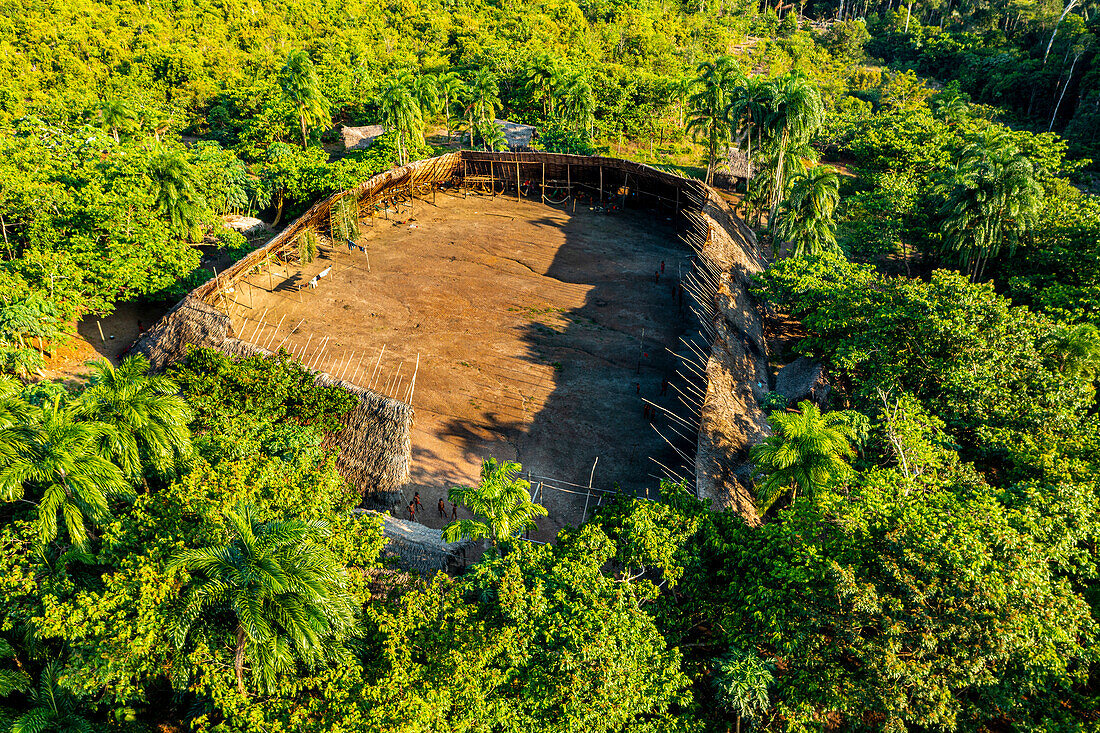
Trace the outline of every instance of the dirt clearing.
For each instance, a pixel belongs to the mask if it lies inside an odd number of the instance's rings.
[[[396,514],[407,519],[407,503],[417,490],[425,509],[416,518],[433,527],[443,526],[436,505],[451,485],[475,483],[484,457],[518,460],[543,490],[538,499],[551,511],[533,538],[551,539],[560,527],[579,523],[585,508],[601,501],[601,492],[586,496],[590,475],[594,488],[655,495],[658,471],[650,456],[669,466],[676,463],[674,451],[652,429],[642,398],[675,408],[678,397],[662,385],[676,367],[665,347],[674,348],[686,325],[676,274],[687,273],[691,254],[679,241],[671,219],[642,211],[607,215],[579,206],[575,212],[509,196],[469,196],[441,191],[434,202],[415,200],[401,223],[380,219],[364,225],[355,249],[340,244],[300,270],[262,272],[238,283],[229,303],[236,335],[258,346],[289,349],[307,365],[400,399],[410,399],[415,410],[410,487]],[[329,268],[313,289],[307,283]]]

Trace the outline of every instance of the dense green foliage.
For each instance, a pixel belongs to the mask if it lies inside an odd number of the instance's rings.
[[[757,2],[446,1],[195,4],[78,1],[0,6],[0,372],[0,429],[0,732],[62,730],[261,732],[512,731],[1095,730],[1099,718],[1100,477],[1100,200],[1088,190],[1100,139],[1095,3],[821,2],[761,9]],[[86,384],[31,383],[76,319],[131,299],[177,297],[207,277],[197,248],[239,258],[250,245],[221,225],[225,213],[258,213],[278,226],[321,196],[445,146],[503,147],[497,117],[537,124],[541,149],[589,154],[611,150],[710,179],[740,149],[758,171],[736,202],[776,258],[754,292],[805,329],[792,350],[822,362],[831,389],[826,403],[790,405],[770,392],[769,436],[751,452],[760,526],[692,499],[683,486],[663,485],[659,502],[619,496],[548,546],[521,539],[543,508],[533,503],[516,463],[486,460],[480,485],[449,492],[475,516],[449,525],[447,539],[488,538],[494,546],[459,576],[418,577],[384,563],[381,518],[355,508],[361,495],[338,475],[324,436],[338,430],[355,401],[286,357],[236,359],[201,349],[155,377],[141,358],[94,366]],[[332,124],[380,124],[388,130],[366,153],[332,154]],[[344,233],[354,235],[354,216],[335,211]],[[810,29],[798,14],[839,20]],[[304,261],[315,255],[316,240],[302,238]]]

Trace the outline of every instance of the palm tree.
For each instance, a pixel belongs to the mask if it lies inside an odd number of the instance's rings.
[[[775,167],[768,172],[772,180],[773,195],[769,222],[774,221],[780,203],[785,195],[788,176],[787,153],[793,147],[809,144],[824,120],[824,108],[819,90],[802,72],[792,71],[776,79],[768,116],[762,123],[762,146],[766,147]]]
[[[284,98],[296,108],[299,117],[303,149],[308,145],[307,135],[309,126],[319,124],[331,125],[330,104],[320,90],[319,82],[311,60],[303,48],[290,51],[280,74],[280,83]]]
[[[590,134],[594,119],[595,103],[595,95],[592,87],[583,73],[578,72],[568,79],[561,91],[561,115],[564,120],[583,130],[586,134]]]
[[[736,733],[740,733],[742,718],[754,719],[769,708],[769,691],[774,682],[774,676],[769,668],[770,664],[751,653],[739,653],[735,652],[720,658],[715,662],[713,682],[718,702],[736,714]]]
[[[0,697],[5,697],[14,692],[23,692],[31,689],[31,680],[28,675],[18,669],[0,668]],[[14,660],[18,665],[18,661],[15,657],[15,650],[7,640],[0,638],[0,658],[7,660]]]
[[[1091,382],[1100,377],[1100,331],[1092,323],[1082,323],[1062,326],[1044,342],[1044,350],[1056,356],[1059,372],[1067,377],[1080,379]]]
[[[136,117],[126,103],[119,99],[113,98],[102,102],[99,107],[100,120],[109,130],[116,143],[120,143],[120,132],[128,129]]]
[[[39,539],[43,547],[58,535],[58,515],[65,527],[71,544],[82,550],[88,547],[88,530],[85,524],[98,525],[109,519],[108,502],[110,497],[131,495],[131,488],[119,467],[110,461],[103,448],[104,444],[118,439],[112,426],[97,422],[82,422],[77,420],[75,405],[69,404],[62,395],[58,395],[37,411],[31,420],[0,431],[0,500],[15,501],[28,491],[37,498]]]
[[[431,74],[419,74],[409,77],[408,85],[422,112],[422,117],[426,119],[436,112],[440,105],[440,96],[439,83],[437,77]]]
[[[161,149],[150,160],[149,174],[152,179],[157,210],[160,214],[167,217],[171,231],[181,238],[189,234],[196,226],[200,218],[201,200],[197,190],[196,173],[182,151]]]
[[[956,182],[942,210],[945,217],[944,241],[958,253],[972,280],[980,280],[989,257],[998,255],[1006,242],[1012,250],[1017,238],[1026,231],[1036,219],[1043,194],[1030,159],[1021,152],[1011,140],[1008,133],[986,134],[983,140],[966,147],[956,172]]]
[[[552,117],[555,110],[555,100],[558,90],[562,83],[562,71],[560,58],[544,52],[531,61],[525,72],[525,88],[531,95],[532,99],[542,104],[544,118]]]
[[[496,77],[488,69],[479,69],[467,85],[466,92],[466,110],[469,120],[470,147],[474,146],[474,135],[478,124],[495,120],[495,111],[500,105],[498,85]]]
[[[78,400],[78,416],[110,425],[115,429],[109,434],[111,441],[105,446],[128,478],[139,478],[145,463],[158,471],[163,471],[190,453],[190,434],[188,426],[193,416],[187,402],[178,395],[179,387],[169,377],[149,375],[149,363],[143,355],[131,355],[117,368],[103,359],[87,362],[93,371],[88,387]]]
[[[88,733],[94,729],[91,723],[83,717],[79,702],[75,695],[58,683],[61,666],[57,660],[50,660],[45,666],[41,674],[38,686],[29,690],[29,709],[17,718],[9,729],[11,733]]]
[[[354,601],[347,589],[347,574],[335,557],[317,539],[328,529],[324,523],[295,520],[260,522],[255,507],[246,505],[224,515],[230,538],[226,545],[181,551],[169,562],[169,569],[183,568],[192,574],[184,610],[174,629],[174,639],[181,649],[200,618],[231,614],[235,620],[234,668],[240,694],[247,695],[244,678],[246,664],[257,687],[264,692],[274,691],[279,674],[293,669],[297,660],[313,668],[346,658],[343,642],[351,632],[355,620]]]
[[[407,161],[408,142],[416,135],[422,135],[423,125],[423,113],[419,103],[408,83],[406,78],[391,78],[386,82],[381,94],[381,108],[383,123],[387,130],[396,132],[398,145],[398,163],[403,166]]]
[[[459,75],[455,72],[447,72],[437,77],[437,83],[439,94],[442,99],[442,105],[447,131],[448,141],[450,141],[452,129],[450,116],[452,104],[460,98],[465,87],[464,83]]]
[[[856,435],[845,414],[836,412],[824,414],[811,401],[805,400],[799,403],[797,413],[775,412],[767,418],[773,434],[752,449],[752,458],[757,469],[765,478],[758,488],[758,496],[762,509],[766,510],[780,497],[788,492],[792,492],[792,501],[796,498],[799,489],[810,495],[823,488],[838,474],[848,466],[843,459],[854,455],[850,442]]]
[[[837,250],[834,213],[839,200],[839,180],[835,170],[827,166],[819,166],[790,180],[789,194],[775,228],[776,238],[792,243],[791,256],[815,255],[827,250]]]
[[[521,464],[506,460],[500,464],[490,457],[483,462],[480,481],[477,487],[452,486],[448,494],[450,501],[462,503],[475,515],[475,519],[463,519],[448,524],[443,531],[443,536],[449,543],[465,539],[477,540],[488,537],[495,548],[524,531],[536,528],[535,516],[547,516],[547,509],[530,501],[530,483],[519,478],[522,468]]]
[[[753,155],[753,132],[757,133],[758,145],[761,134],[761,125],[768,119],[777,88],[770,80],[764,77],[750,76],[731,90],[725,113],[726,118],[731,127],[731,132],[738,137],[738,142],[744,139],[746,154],[751,162]]]
[[[23,399],[24,384],[9,375],[0,375],[0,430],[7,430],[33,420],[36,414],[35,408]],[[4,444],[0,444],[0,455],[3,455]]]
[[[698,74],[693,91],[688,99],[690,114],[686,130],[706,139],[708,159],[706,181],[708,185],[712,182],[714,168],[717,162],[720,147],[729,143],[730,128],[726,113],[732,89],[744,83],[744,75],[737,63],[729,56],[720,56],[713,62],[704,62],[698,65]]]

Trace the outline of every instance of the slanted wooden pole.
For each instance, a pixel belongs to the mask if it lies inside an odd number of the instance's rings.
[[[97,319],[97,328],[103,344],[106,340],[101,326],[101,321]]]
[[[369,388],[373,388],[374,383],[379,370],[381,361],[386,347],[385,343],[381,350],[377,361],[376,366],[372,374]]]

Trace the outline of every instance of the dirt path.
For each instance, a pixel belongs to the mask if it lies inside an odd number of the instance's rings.
[[[234,293],[233,322],[239,336],[262,346],[289,348],[307,364],[404,400],[415,368],[417,376],[411,398],[416,414],[412,438],[412,483],[407,496],[418,490],[425,508],[418,520],[441,527],[435,504],[451,485],[476,482],[481,461],[487,457],[517,460],[533,475],[551,477],[576,494],[544,488],[539,500],[551,510],[536,536],[544,539],[579,521],[586,501],[585,490],[595,460],[594,487],[643,493],[657,489],[656,470],[649,456],[671,465],[673,452],[650,427],[643,413],[643,396],[674,408],[672,390],[662,396],[662,382],[674,367],[664,348],[674,346],[684,326],[675,292],[676,270],[690,259],[667,219],[639,211],[610,216],[583,210],[573,212],[507,197],[457,196],[440,192],[436,204],[415,201],[412,222],[380,221],[359,240],[368,252],[339,247],[297,272],[255,275]],[[317,289],[297,289],[329,266]],[[655,282],[663,261],[666,272]]]

